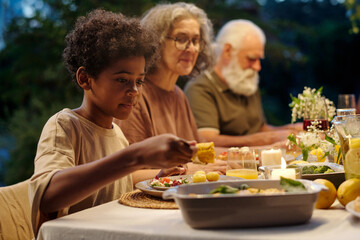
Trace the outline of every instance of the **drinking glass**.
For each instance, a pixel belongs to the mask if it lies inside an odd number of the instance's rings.
[[[355,94],[339,94],[338,97],[338,107],[339,109],[350,108],[354,108],[356,107],[355,100]]]
[[[256,160],[255,151],[251,150],[247,147],[240,148],[236,147],[233,147],[228,149],[227,158],[227,168],[226,175],[228,176],[232,176],[239,177],[247,179],[256,179],[258,178],[258,174]]]
[[[339,93],[338,98],[337,114],[338,116],[349,115],[355,115],[356,113],[355,95],[353,94],[340,94]]]
[[[329,129],[329,123],[328,119],[327,106],[326,102],[324,98],[321,98],[315,102],[307,104],[306,109],[304,113],[303,126],[303,130],[307,131],[311,125],[314,125],[317,129],[325,131]]]
[[[355,178],[360,178],[360,114],[356,115],[338,116],[333,121],[336,130],[339,136],[340,143],[341,145],[342,159],[343,165],[344,163],[345,177],[346,179]]]

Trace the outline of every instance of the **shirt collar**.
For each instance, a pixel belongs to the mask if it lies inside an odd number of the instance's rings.
[[[227,84],[222,81],[221,80],[219,76],[214,72],[216,71],[208,72],[210,71],[205,71],[205,74],[211,82],[213,82],[216,88],[219,92],[231,91]]]

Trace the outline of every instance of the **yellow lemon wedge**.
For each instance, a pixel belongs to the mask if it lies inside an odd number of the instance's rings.
[[[344,206],[351,201],[356,199],[359,195],[360,197],[360,179],[354,178],[352,178],[345,181],[338,187],[337,196],[338,199],[340,203]]]
[[[345,156],[345,160],[344,167],[345,173],[351,176],[353,175],[355,176],[360,175],[360,148],[355,148],[357,149],[349,149]]]
[[[349,139],[349,149],[353,149],[360,148],[360,138],[353,138]]]
[[[333,183],[328,180],[324,179],[317,179],[313,181],[320,184],[321,184],[327,187],[329,189],[327,190],[322,190],[319,194],[315,207],[319,209],[326,209],[331,207],[331,206],[334,202],[336,200],[337,194],[336,188]]]
[[[322,149],[320,148],[316,148],[318,149],[312,149],[314,150],[310,151],[310,155],[311,154],[317,157],[318,161],[319,162],[323,162],[325,161],[325,157],[324,155],[325,155]]]

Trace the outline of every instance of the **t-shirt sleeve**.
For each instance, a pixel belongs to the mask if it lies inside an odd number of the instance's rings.
[[[56,213],[50,214],[43,214],[40,210],[40,203],[44,193],[54,174],[60,170],[75,166],[74,150],[72,146],[72,142],[68,135],[61,125],[57,122],[55,117],[53,117],[45,124],[39,141],[34,164],[35,164],[34,175],[31,177],[29,187],[29,195],[31,210],[31,219],[34,232],[36,236],[38,230],[42,223],[51,219],[67,214],[68,209],[63,209]]]
[[[219,121],[218,117],[219,115],[216,103],[214,98],[211,93],[205,88],[207,87],[196,84],[189,84],[189,86],[185,89],[185,93],[187,97],[197,125],[198,129],[203,128],[212,128],[219,129]]]

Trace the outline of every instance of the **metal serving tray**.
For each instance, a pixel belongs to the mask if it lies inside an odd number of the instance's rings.
[[[252,195],[224,194],[215,196],[207,193],[223,184],[236,187],[243,183],[245,183],[252,187],[264,189],[269,188],[281,188],[279,180],[246,180],[239,182],[230,181],[201,184],[183,185],[168,190],[163,193],[163,199],[174,199],[178,205],[182,213],[185,222],[194,228],[224,228],[247,227],[264,227],[286,225],[301,224],[307,222],[311,218],[316,200],[321,189],[327,189],[322,185],[318,184],[308,180],[300,180],[305,186],[308,191],[299,193],[280,193],[269,195]]]

